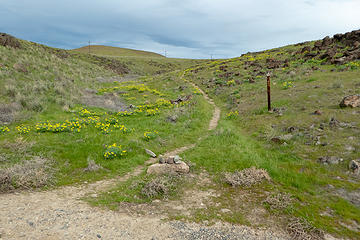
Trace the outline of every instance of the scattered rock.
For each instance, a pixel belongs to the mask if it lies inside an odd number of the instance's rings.
[[[341,108],[348,107],[352,107],[352,108],[356,107],[360,107],[360,94],[356,94],[358,95],[351,95],[344,97],[342,101],[341,101],[339,105],[340,105]]]
[[[329,157],[330,156],[324,156],[326,157],[321,157],[318,159],[320,163],[328,165],[326,164],[337,164],[343,161],[343,159],[338,157],[333,156]]]
[[[145,152],[153,158],[156,158],[157,155],[155,153],[148,149],[145,149]]]
[[[170,115],[172,116],[168,116],[167,118],[169,121],[174,123],[177,122],[178,116],[176,115]]]
[[[181,161],[180,163],[176,164],[159,164],[159,163],[151,165],[147,170],[147,174],[158,174],[156,175],[162,174],[181,173],[189,173],[189,167],[185,162]]]
[[[305,47],[301,49],[300,53],[302,53],[302,54],[306,52],[310,52],[311,51],[311,47],[309,46],[305,46]]]
[[[349,165],[349,169],[355,174],[359,174],[360,172],[360,159],[356,159],[358,160],[354,160],[350,161]]]
[[[265,169],[258,169],[254,167],[250,167],[252,168],[248,168],[241,171],[237,171],[233,173],[225,173],[225,182],[229,184],[234,187],[239,186],[249,186],[260,183],[266,180],[271,182],[271,179],[269,175]]]
[[[319,110],[317,110],[313,112],[313,115],[322,115],[322,112]]]
[[[15,63],[13,66],[13,68],[19,72],[27,73],[28,71],[27,69],[23,64],[19,63]]]
[[[0,45],[5,47],[20,48],[21,46],[19,41],[14,37],[8,34],[4,33],[0,33]]]
[[[340,123],[340,122],[333,117],[332,117],[329,122],[329,126],[332,127],[338,127]]]
[[[192,96],[193,95],[186,95],[188,96],[180,97],[174,100],[170,100],[171,104],[178,104],[182,102],[185,102],[191,100]]]
[[[285,107],[281,107],[277,108],[273,108],[272,112],[273,110],[273,113],[278,113],[276,114],[282,115],[284,111],[285,113],[286,109]]]

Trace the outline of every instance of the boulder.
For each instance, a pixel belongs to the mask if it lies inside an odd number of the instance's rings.
[[[189,173],[189,166],[184,162],[180,161],[179,163],[175,164],[159,164],[159,163],[151,165],[147,170],[147,174],[157,174],[157,175],[161,174],[180,173]]]
[[[357,95],[351,95],[344,97],[342,101],[339,103],[341,104],[339,104],[341,108],[348,107],[352,107],[352,108],[356,107],[360,107],[360,94],[355,94]]]
[[[349,168],[353,173],[358,174],[360,173],[360,159],[356,159],[358,160],[354,160],[350,161],[349,166]]]
[[[322,47],[327,47],[331,45],[333,41],[328,35],[327,37],[325,37],[322,41]]]
[[[309,46],[304,46],[306,47],[302,48],[300,52],[301,54],[306,52],[310,52],[311,51],[311,47]]]

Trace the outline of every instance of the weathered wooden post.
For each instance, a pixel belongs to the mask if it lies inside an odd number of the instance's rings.
[[[268,111],[271,111],[271,96],[270,81],[270,72],[268,72],[267,75],[267,91],[268,107]]]

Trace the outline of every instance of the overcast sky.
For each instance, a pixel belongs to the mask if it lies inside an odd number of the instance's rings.
[[[249,51],[257,51],[299,42],[318,39],[337,33],[342,33],[360,28],[360,0],[90,0],[0,0],[0,32],[6,32],[20,38],[60,48],[71,49],[86,45],[89,40],[94,44],[115,46],[152,51],[163,54],[166,48],[169,57],[196,58],[210,58],[211,53],[215,58],[234,57]]]

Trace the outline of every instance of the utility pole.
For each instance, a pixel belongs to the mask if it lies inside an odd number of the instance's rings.
[[[213,59],[213,54],[209,55],[211,56],[211,62]]]
[[[167,50],[165,48],[165,57],[167,57]]]
[[[268,72],[267,75],[267,93],[268,107],[268,111],[271,111],[271,96],[270,81],[270,72]]]
[[[90,55],[90,43],[91,43],[89,39],[88,44],[88,49]]]

